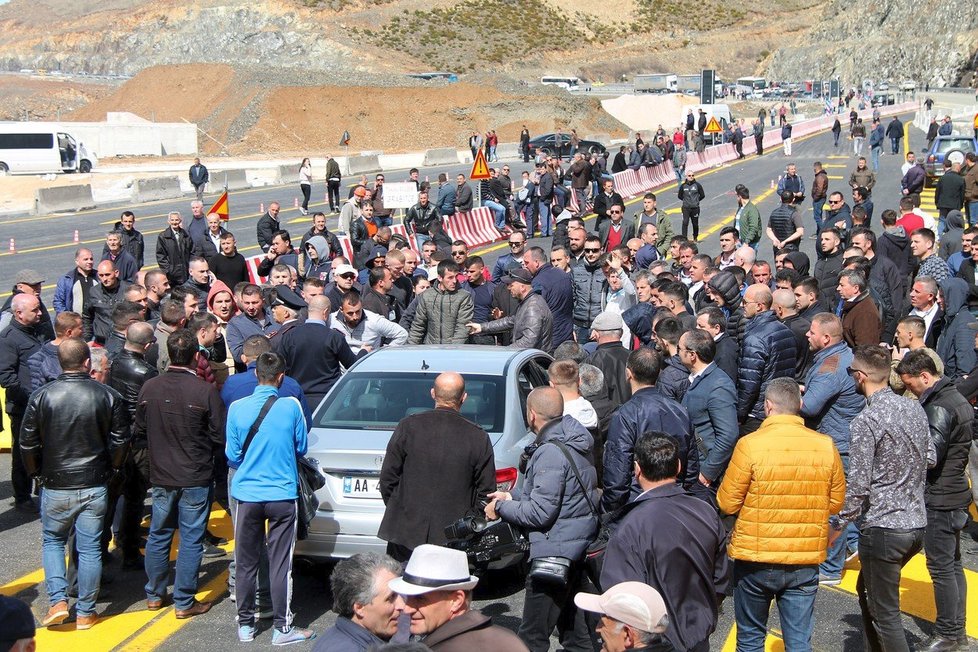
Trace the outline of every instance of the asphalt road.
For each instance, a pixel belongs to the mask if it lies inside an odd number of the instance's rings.
[[[113,581],[105,586],[98,606],[105,620],[88,632],[76,632],[71,624],[39,633],[40,650],[142,650],[235,649],[234,607],[225,591],[227,557],[204,561],[198,598],[218,601],[211,613],[188,621],[176,621],[171,608],[155,614],[144,610],[143,573],[121,571],[116,560],[106,568]],[[854,159],[844,151],[834,149],[828,134],[796,140],[794,156],[788,159],[777,148],[759,159],[753,158],[702,173],[700,178],[708,197],[702,210],[701,249],[714,255],[718,249],[716,232],[731,219],[736,206],[731,189],[739,182],[750,187],[764,216],[776,206],[770,185],[789,159],[796,162],[807,183],[811,179],[811,163],[818,159],[828,166],[831,189],[843,188]],[[36,250],[4,256],[0,268],[0,286],[10,286],[17,269],[29,266],[47,273],[50,285],[72,265],[72,230],[79,229],[82,241],[101,247],[102,235],[122,208],[43,218],[10,218],[0,221],[3,242],[14,236]],[[12,510],[8,455],[0,455],[0,549],[4,550],[0,573],[0,593],[29,601],[39,618],[47,609],[40,565],[40,522]],[[854,593],[857,573],[849,569],[839,587],[822,588],[817,595],[814,646],[817,651],[863,650],[858,606]],[[231,196],[232,228],[247,254],[257,250],[253,244],[258,202],[282,201],[283,220],[294,233],[302,233],[310,222],[290,206],[298,188],[280,187],[237,192]],[[336,618],[329,608],[328,567],[299,564],[295,572],[293,607],[296,623],[322,633]],[[930,634],[934,618],[933,591],[920,555],[905,569],[902,594],[905,625],[914,647]],[[523,605],[522,583],[510,575],[490,575],[477,590],[475,606],[491,615],[498,624],[515,629],[520,622]],[[978,528],[973,522],[961,542],[970,587],[968,630],[974,650],[978,647]],[[138,226],[147,236],[147,251],[155,251],[155,233],[163,228],[167,210],[188,210],[189,199],[177,202],[164,202],[134,207]],[[881,162],[880,179],[874,197],[877,212],[897,205],[900,156],[885,155]],[[733,650],[733,604],[726,603],[712,641],[714,649]],[[673,185],[659,190],[661,208],[678,210]],[[212,529],[227,537],[231,524],[222,511],[212,514]],[[777,615],[772,615],[768,649],[781,650]],[[490,263],[501,253],[501,244],[481,248]],[[270,648],[270,634],[262,631],[253,647]],[[763,257],[770,257],[770,244],[765,238],[759,250]],[[911,130],[911,147],[921,143],[922,134]],[[813,240],[806,238],[802,249],[813,256]],[[388,181],[398,181],[402,174],[387,172]],[[523,164],[511,162],[517,179]],[[314,197],[322,198],[323,187],[316,185]],[[45,289],[44,297],[49,305],[52,289]],[[679,232],[680,218],[674,214],[674,225]],[[433,177],[441,170],[423,170]],[[641,208],[638,199],[631,208]]]

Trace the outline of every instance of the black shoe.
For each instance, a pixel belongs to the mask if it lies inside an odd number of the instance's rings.
[[[32,514],[39,514],[39,508],[36,502],[31,498],[24,500],[15,502],[14,507],[15,510],[23,513]]]
[[[205,541],[210,544],[216,546],[225,545],[228,543],[227,539],[219,537],[208,532],[206,534]]]
[[[226,551],[216,546],[209,543],[205,543],[203,548],[203,558],[215,558],[222,557],[227,555]]]
[[[924,647],[920,648],[920,652],[949,652],[961,649],[959,646],[959,641],[956,639],[950,639],[935,635],[930,638],[925,642]]]

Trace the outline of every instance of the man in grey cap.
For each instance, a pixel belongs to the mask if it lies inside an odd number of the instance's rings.
[[[533,290],[532,285],[533,276],[525,268],[512,269],[509,274],[502,279],[510,294],[519,304],[514,314],[486,323],[466,323],[470,335],[500,333],[512,330],[512,341],[510,346],[514,348],[535,348],[549,353],[553,351],[552,339],[553,325],[552,313],[544,298]]]
[[[602,371],[606,381],[607,397],[616,407],[631,398],[631,389],[626,377],[625,370],[629,352],[621,342],[624,326],[621,314],[615,311],[605,310],[597,315],[591,325],[591,338],[598,346],[587,361]]]
[[[49,341],[55,339],[55,334],[50,315],[41,298],[42,285],[46,279],[42,274],[32,269],[22,269],[16,275],[11,294],[0,309],[0,332],[10,323],[13,316],[11,308],[11,302],[14,296],[24,293],[36,296],[41,303],[41,320],[36,327],[38,332]]]

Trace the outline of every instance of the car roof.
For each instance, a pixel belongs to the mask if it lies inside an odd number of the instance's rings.
[[[549,357],[544,352],[533,349],[516,349],[494,346],[462,345],[446,346],[417,345],[413,346],[385,347],[371,353],[358,361],[354,368],[356,372],[415,372],[438,373],[448,371],[457,371],[469,374],[494,375],[504,375],[509,365],[540,356]]]

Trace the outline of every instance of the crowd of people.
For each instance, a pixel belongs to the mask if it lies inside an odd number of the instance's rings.
[[[978,226],[978,174],[974,155],[948,166],[941,183],[961,190],[939,194],[937,218],[922,210],[909,155],[902,179],[877,177],[860,158],[849,179],[852,207],[817,162],[809,186],[815,214],[815,261],[800,250],[809,226],[801,214],[808,191],[796,164],[788,165],[766,227],[747,187],[738,184],[735,221],[719,231],[719,248],[707,255],[698,241],[699,207],[686,202],[705,193],[692,174],[681,182],[682,235],[648,192],[633,215],[609,179],[577,153],[564,188],[560,159],[542,159],[515,192],[506,164],[494,173],[482,198],[499,206],[508,249],[493,265],[444,232],[444,223],[474,204],[465,176],[432,187],[411,170],[420,198],[404,217],[410,239],[392,233],[393,212],[383,206],[383,174],[354,186],[339,211],[339,228],[355,246],[350,260],[318,212],[296,247],[273,202],[257,222],[261,284],[253,283],[234,235],[196,199],[186,227],[180,212],[170,212],[150,269],[134,213],[125,211],[99,251],[79,247],[70,270],[58,278],[51,315],[42,301],[43,272],[18,270],[0,334],[0,378],[13,445],[12,483],[16,510],[40,515],[47,609],[39,623],[49,627],[68,621],[72,596],[77,629],[93,628],[103,565],[113,538],[126,570],[144,572],[147,610],[173,605],[176,619],[201,616],[212,606],[195,599],[201,558],[226,555],[207,523],[214,501],[227,506],[235,528],[230,581],[240,641],[255,640],[259,621],[270,618],[276,646],[311,640],[316,633],[292,623],[291,558],[298,530],[298,463],[307,450],[311,413],[355,360],[383,346],[473,344],[539,349],[553,355],[548,384],[527,396],[524,419],[535,441],[524,451],[517,490],[497,491],[491,440],[485,431],[459,414],[466,396],[464,370],[434,379],[431,411],[404,417],[392,434],[381,472],[380,492],[388,508],[379,532],[388,554],[361,554],[337,564],[330,577],[337,624],[321,636],[316,650],[416,649],[418,639],[433,650],[548,650],[555,630],[566,650],[707,650],[722,602],[732,599],[739,651],[763,650],[771,601],[776,601],[787,649],[810,650],[818,585],[838,585],[845,566],[860,563],[857,587],[866,650],[909,650],[898,603],[900,570],[923,549],[938,611],[927,651],[968,649],[960,539],[978,481],[971,401],[978,395]],[[514,635],[470,607],[476,583],[464,553],[446,547],[444,529],[464,512],[510,523],[529,538],[529,566],[522,619]],[[144,555],[140,525],[148,491],[152,513]],[[549,248],[528,245],[538,228],[552,239]],[[578,213],[569,211],[568,193],[585,191]],[[764,232],[774,246],[769,261],[757,250]],[[180,531],[171,590],[169,551]]]

